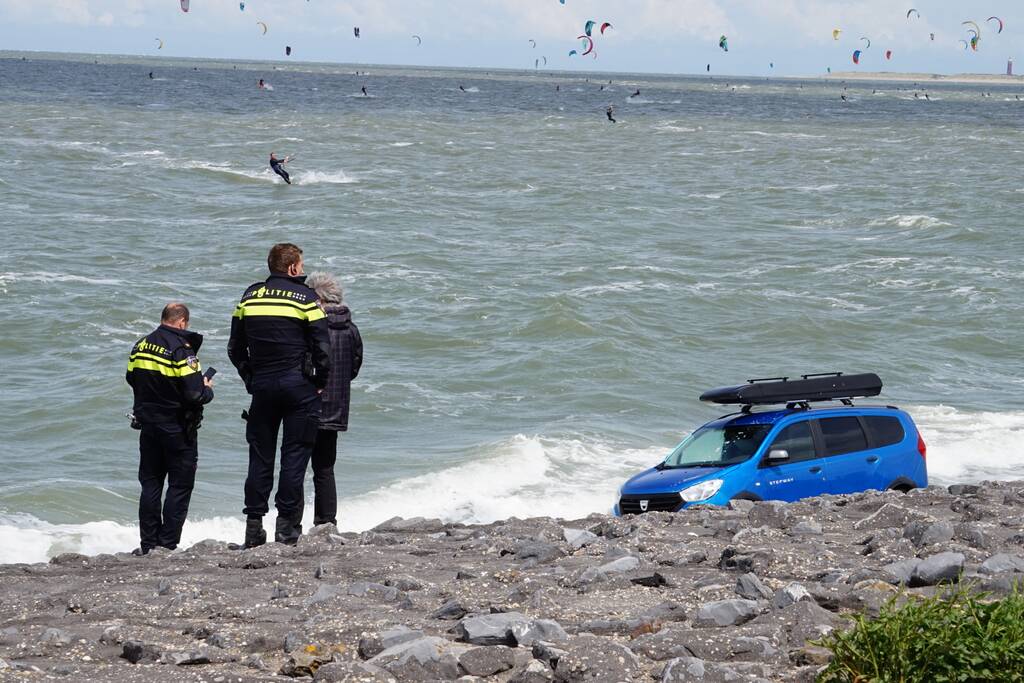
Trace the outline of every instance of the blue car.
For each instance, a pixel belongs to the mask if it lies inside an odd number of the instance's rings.
[[[621,488],[614,512],[617,516],[655,511],[674,511],[695,504],[725,505],[733,499],[793,501],[822,494],[845,494],[873,489],[906,491],[927,486],[926,445],[909,414],[891,406],[853,406],[853,399],[879,395],[882,381],[874,374],[843,376],[840,372],[826,375],[807,375],[793,382],[785,378],[753,380],[744,385],[713,390],[702,395],[701,400],[743,406],[740,412],[717,419],[696,430],[656,466],[631,477]],[[841,405],[811,407],[817,401],[841,401]],[[777,407],[757,413],[752,408],[773,405]]]

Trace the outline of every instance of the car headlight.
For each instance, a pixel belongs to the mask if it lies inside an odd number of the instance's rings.
[[[722,479],[711,479],[691,486],[681,491],[680,495],[683,500],[690,503],[703,501],[709,499],[718,493],[724,482]]]

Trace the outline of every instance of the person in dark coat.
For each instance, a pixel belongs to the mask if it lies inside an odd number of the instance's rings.
[[[343,302],[342,288],[334,276],[321,272],[310,274],[306,284],[317,293],[328,318],[331,349],[331,372],[322,396],[321,422],[311,460],[313,472],[314,494],[314,526],[328,523],[337,524],[337,498],[334,468],[337,452],[338,431],[347,431],[350,403],[350,382],[358,376],[363,361],[363,344],[359,330],[351,318],[351,311]]]

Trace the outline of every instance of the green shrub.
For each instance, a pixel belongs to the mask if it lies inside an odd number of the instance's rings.
[[[853,628],[847,631],[837,631],[817,643],[833,652],[834,660],[818,679],[819,683],[1024,683],[1024,596],[1018,584],[1011,596],[992,602],[987,594],[975,594],[967,587],[960,587],[947,594],[924,599],[911,596],[901,605],[898,596],[885,603],[877,620],[856,615]]]

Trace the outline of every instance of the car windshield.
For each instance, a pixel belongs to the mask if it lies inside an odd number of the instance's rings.
[[[664,462],[665,467],[680,468],[706,466],[724,467],[745,461],[752,457],[761,445],[770,429],[770,425],[747,425],[743,426],[707,427],[697,430],[673,451]]]

